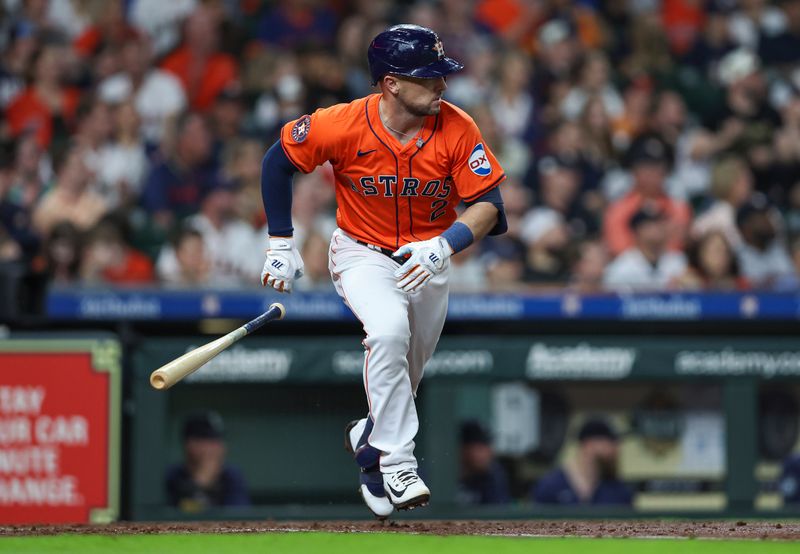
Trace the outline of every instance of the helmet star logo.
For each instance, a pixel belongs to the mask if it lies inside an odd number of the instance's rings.
[[[445,58],[444,57],[444,51],[443,46],[441,40],[437,40],[435,44],[434,43],[433,49],[436,50],[439,59]]]

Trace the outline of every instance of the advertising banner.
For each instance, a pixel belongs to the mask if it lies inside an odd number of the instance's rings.
[[[112,340],[63,340],[32,339],[0,341],[0,524],[63,523],[107,522],[116,519],[118,512],[120,353],[119,343]]]
[[[720,337],[594,337],[579,335],[575,336],[522,337],[446,336],[441,339],[434,355],[425,368],[425,378],[526,379],[532,381],[619,381],[629,379],[677,379],[751,377],[763,379],[800,378],[800,350],[795,340],[783,337],[763,338]],[[223,383],[299,383],[360,381],[365,353],[358,337],[260,337],[254,336],[226,350],[183,381],[184,385]],[[151,371],[206,342],[207,338],[150,339],[134,353],[134,365],[140,378],[147,378]]]

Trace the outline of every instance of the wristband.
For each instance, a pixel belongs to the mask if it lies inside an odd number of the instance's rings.
[[[465,249],[473,243],[474,239],[474,235],[468,226],[463,223],[456,221],[447,229],[441,235],[448,243],[453,251],[453,254],[457,253]]]

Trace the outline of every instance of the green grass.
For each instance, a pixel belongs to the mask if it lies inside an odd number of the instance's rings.
[[[274,533],[211,535],[193,534],[104,536],[100,535],[65,535],[41,537],[18,537],[0,538],[0,553],[29,554],[145,554],[258,554],[262,553],[291,554],[299,553],[352,554],[368,553],[391,554],[462,554],[477,553],[500,554],[567,554],[578,553],[601,554],[737,554],[741,553],[766,554],[798,553],[799,549],[797,543],[752,541],[725,541],[673,539],[653,540],[637,539],[519,538],[461,536],[444,537],[394,534],[346,534],[298,532],[294,533]]]

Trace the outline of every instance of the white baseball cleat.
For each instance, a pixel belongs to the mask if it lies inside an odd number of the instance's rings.
[[[365,462],[370,464],[369,468],[360,467],[359,482],[360,480],[359,492],[370,511],[379,519],[386,519],[394,510],[394,506],[387,497],[384,490],[383,479],[377,463],[378,456],[373,466],[371,460]],[[357,463],[371,457],[368,452],[363,452],[367,448],[372,448],[362,438],[369,434],[364,432],[364,425],[359,425],[360,421],[356,420],[349,423],[345,430],[345,449],[353,455]]]
[[[406,469],[395,472],[383,474],[383,483],[387,495],[396,509],[400,510],[413,509],[419,506],[424,506],[428,504],[430,497],[430,491],[417,473],[416,469]]]

